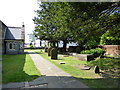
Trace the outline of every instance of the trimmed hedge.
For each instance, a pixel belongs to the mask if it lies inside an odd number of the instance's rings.
[[[93,49],[81,51],[81,54],[91,54],[95,56],[93,57],[96,57],[103,56],[105,52],[104,50],[100,48],[95,48],[97,49]]]

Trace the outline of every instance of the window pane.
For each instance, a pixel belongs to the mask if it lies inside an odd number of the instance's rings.
[[[10,42],[9,47],[9,49],[12,49],[12,44]]]

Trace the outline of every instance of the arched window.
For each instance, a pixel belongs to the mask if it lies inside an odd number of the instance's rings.
[[[12,43],[9,44],[9,49],[12,49]]]
[[[9,45],[9,49],[16,49],[16,44],[14,43],[10,43]]]

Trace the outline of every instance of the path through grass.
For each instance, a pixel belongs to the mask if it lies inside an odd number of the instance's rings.
[[[41,53],[41,50],[37,50],[37,52],[35,49],[35,52],[42,56],[44,58],[57,66],[66,72],[70,74],[74,77],[81,81],[85,84],[92,88],[116,88],[118,87],[118,83],[116,81],[118,80],[115,78],[104,78],[99,75],[100,74],[95,74],[92,68],[92,70],[81,70],[78,68],[74,66],[77,65],[88,64],[86,63],[88,62],[79,60],[75,59],[73,56],[63,57],[65,56],[60,56],[59,55],[58,60],[51,60],[50,57],[48,57],[47,53]],[[61,62],[65,62],[67,64],[58,64]]]

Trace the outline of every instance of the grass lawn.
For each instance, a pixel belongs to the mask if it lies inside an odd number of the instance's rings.
[[[85,61],[82,61],[78,60],[71,56],[66,57],[62,56],[60,56],[59,55],[58,60],[51,60],[50,57],[47,56],[47,53],[41,53],[41,50],[35,50],[35,52],[42,56],[44,58],[57,66],[66,72],[70,74],[74,77],[81,81],[88,86],[92,88],[116,88],[118,87],[118,83],[116,81],[118,80],[115,78],[104,78],[99,75],[101,74],[95,74],[93,70],[94,69],[88,70],[82,70],[74,66],[78,65],[87,64],[89,64]],[[59,62],[64,62],[67,64],[59,64]]]
[[[24,50],[25,52],[30,51],[39,52],[43,52],[45,50],[43,49],[26,49]]]
[[[2,84],[2,60],[0,60],[0,84]]]
[[[40,76],[41,75],[40,73],[35,66],[34,63],[29,55],[30,54],[23,54],[19,55],[3,55],[2,68],[3,66],[2,71],[3,69],[2,74],[3,83],[15,82],[30,81]]]

